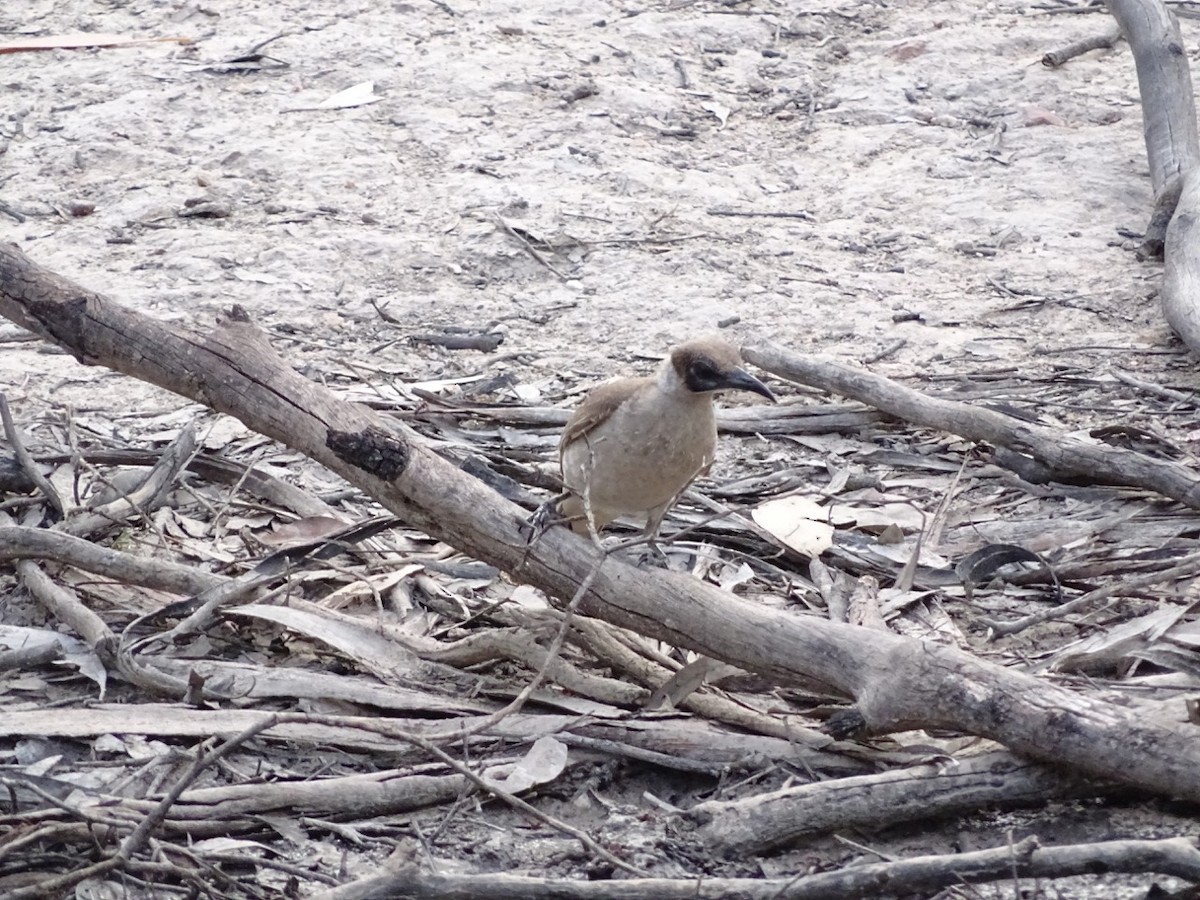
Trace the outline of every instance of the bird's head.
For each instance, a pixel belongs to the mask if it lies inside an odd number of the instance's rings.
[[[670,365],[678,379],[689,391],[696,393],[707,393],[723,390],[741,390],[756,393],[775,403],[776,399],[772,392],[760,381],[741,367],[742,361],[738,349],[723,339],[714,338],[691,341],[677,346],[670,352]]]

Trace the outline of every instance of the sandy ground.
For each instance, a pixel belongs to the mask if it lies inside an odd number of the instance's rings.
[[[1092,55],[1056,72],[1039,64],[1043,51],[1107,27],[1098,15],[1038,15],[1018,4],[875,6],[676,4],[677,9],[484,4],[453,17],[428,4],[363,5],[333,18],[300,4],[29,3],[0,14],[4,31],[95,31],[194,38],[196,44],[6,56],[3,198],[30,218],[3,226],[35,259],[162,317],[205,325],[222,306],[237,301],[267,325],[287,325],[313,341],[354,342],[379,322],[370,302],[384,303],[414,329],[504,321],[507,351],[533,355],[523,379],[572,370],[607,371],[637,349],[650,352],[737,315],[742,329],[845,358],[865,359],[903,337],[909,342],[879,367],[890,374],[977,368],[988,357],[1025,362],[1034,350],[1084,344],[1163,347],[1170,339],[1151,297],[1159,274],[1122,249],[1118,228],[1140,229],[1150,200],[1134,75],[1127,51]],[[575,246],[552,256],[556,277],[497,226],[496,215],[552,243]],[[284,31],[265,51],[290,66],[237,75],[213,67]],[[311,111],[330,95],[370,80],[378,102],[354,109]],[[379,360],[427,376],[444,367],[443,356],[389,352]],[[5,369],[55,378],[61,373],[47,358],[11,354]],[[225,218],[179,218],[186,203],[214,199],[230,214]],[[1032,312],[1003,312],[1015,303],[996,284],[1044,299]],[[810,219],[717,217],[713,211],[807,213]],[[96,206],[87,218],[61,215],[71,201]],[[897,311],[918,312],[924,321],[892,322]],[[550,311],[547,325],[520,317]]]
[[[1155,297],[1161,271],[1132,253],[1151,204],[1136,81],[1128,48],[1092,53],[1057,71],[1040,65],[1043,52],[1110,27],[1103,14],[1053,15],[1017,2],[559,3],[455,0],[341,4],[337,16],[304,1],[23,0],[0,7],[2,37],[82,31],[191,39],[192,43],[1,55],[0,199],[25,221],[0,213],[0,239],[17,242],[35,261],[159,318],[205,330],[230,303],[242,304],[309,376],[334,379],[378,370],[416,380],[500,371],[549,403],[610,373],[640,369],[673,342],[732,321],[732,336],[766,335],[794,348],[861,362],[897,378],[1073,370],[1097,375],[1116,363],[1156,382],[1194,386],[1190,365],[1161,318]],[[80,367],[69,357],[21,342],[0,344],[0,385],[32,432],[46,411],[70,406],[85,423],[91,410],[127,437],[178,427],[181,400],[122,376]],[[490,356],[406,346],[400,338],[445,326],[498,327],[506,341]],[[316,110],[327,98],[370,81],[370,104]],[[1070,406],[1039,409],[1047,423],[1104,420]],[[276,59],[238,69],[227,62],[278,35],[263,51]],[[500,223],[545,244],[540,261]],[[1195,59],[1196,30],[1185,23],[1186,44]],[[1175,422],[1176,434],[1188,447],[1190,424]],[[376,304],[402,324],[383,322]]]

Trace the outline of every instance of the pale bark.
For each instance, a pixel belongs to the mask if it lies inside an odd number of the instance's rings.
[[[960,651],[885,633],[765,608],[683,574],[633,567],[603,555],[591,543],[563,528],[550,528],[531,547],[524,538],[525,512],[436,454],[406,428],[366,407],[346,402],[293,371],[238,309],[208,336],[178,332],[36,266],[14,247],[0,247],[0,313],[71,350],[83,362],[106,365],[204,403],[320,461],[416,527],[559,598],[570,598],[595,569],[591,588],[582,597],[579,611],[784,682],[818,679],[853,697],[868,732],[915,727],[947,728],[992,738],[1016,751],[1084,773],[1134,784],[1167,795],[1200,801],[1200,728],[1186,722],[1169,727],[1140,720],[1114,705],[1071,692],[1034,677],[986,663]]]
[[[871,372],[813,356],[794,353],[767,341],[743,348],[743,356],[750,362],[791,381],[855,399],[916,425],[939,429],[1010,451],[1023,465],[1014,467],[1014,458],[1005,459],[1005,464],[1018,469],[1024,478],[1032,470],[1041,481],[1083,479],[1089,483],[1130,486],[1154,491],[1200,510],[1200,477],[1192,469],[1173,462],[1157,460],[1139,452],[1063,436],[1050,428],[1026,422],[990,409],[956,401],[932,397]]]
[[[1163,310],[1171,326],[1191,349],[1200,353],[1200,247],[1194,226],[1200,213],[1200,179],[1197,174],[1200,152],[1193,89],[1186,51],[1176,17],[1161,0],[1108,0],[1108,5],[1133,51],[1142,101],[1145,139],[1155,199],[1155,211],[1146,235],[1146,246],[1154,247],[1162,240],[1164,259],[1164,279],[1161,295]]]
[[[401,900],[731,900],[864,900],[917,893],[927,896],[946,888],[970,883],[1007,882],[1023,878],[1055,878],[1111,872],[1157,872],[1194,881],[1200,879],[1200,854],[1193,839],[1127,840],[1040,848],[1036,838],[1030,838],[988,850],[869,863],[800,877],[765,879],[719,878],[599,880],[534,878],[503,875],[442,875],[429,873],[414,865],[397,865],[391,873],[366,878],[313,895],[314,900],[373,900],[380,897]],[[1015,896],[1022,896],[1019,883],[1012,887]]]

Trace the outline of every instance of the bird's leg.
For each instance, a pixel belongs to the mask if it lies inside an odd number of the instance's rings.
[[[643,540],[645,544],[645,549],[640,559],[640,563],[645,564],[649,563],[655,559],[665,568],[669,568],[669,558],[657,541],[658,533],[666,513],[676,498],[672,498],[669,502],[649,511],[643,533]]]
[[[566,491],[553,497],[542,504],[530,515],[521,528],[522,534],[527,534],[527,543],[532,544],[536,542],[544,532],[554,525],[568,522],[569,518],[563,516],[559,510],[559,504],[572,495]]]

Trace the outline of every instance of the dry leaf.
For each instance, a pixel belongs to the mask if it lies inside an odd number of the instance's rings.
[[[242,422],[230,416],[221,415],[205,430],[201,443],[205,449],[213,451],[224,449],[236,438],[247,436],[250,432]]]
[[[882,531],[892,525],[910,531],[922,529],[924,520],[921,512],[910,504],[897,502],[886,502],[878,506],[860,507],[845,503],[835,503],[830,505],[827,510],[828,519],[839,526],[846,525],[869,531]]]
[[[724,128],[727,123],[728,118],[732,111],[730,108],[716,102],[701,103],[701,107],[710,113],[719,120],[720,124],[719,130]]]
[[[722,590],[733,592],[741,584],[752,580],[755,576],[753,569],[743,561],[739,566],[725,565],[718,578],[718,584]]]
[[[552,781],[560,775],[565,768],[569,751],[566,745],[552,737],[542,737],[535,742],[524,758],[516,763],[491,767],[485,770],[481,776],[485,782],[511,793],[517,793],[538,785]]]
[[[510,595],[510,599],[525,609],[540,612],[550,608],[550,604],[545,594],[539,589],[530,585],[521,585],[514,587]]]
[[[350,108],[371,104],[379,101],[383,98],[374,93],[374,81],[365,81],[332,95],[312,109],[320,110]]]
[[[269,620],[334,648],[375,674],[403,680],[405,675],[418,663],[416,655],[406,647],[379,634],[366,625],[361,625],[302,601],[293,601],[294,605],[289,607],[275,607],[256,604],[250,604],[226,611],[227,615],[252,617]]]
[[[106,686],[107,671],[97,654],[82,641],[69,635],[49,630],[21,626],[0,624],[0,648],[19,650],[30,650],[57,643],[61,651],[59,661],[75,666],[81,674],[98,684],[100,700],[104,697]]]
[[[791,496],[768,501],[752,510],[752,517],[756,523],[792,549],[814,559],[831,546],[834,530],[827,522],[827,510],[809,498],[798,496]]]
[[[381,596],[389,596],[389,592],[397,585],[408,577],[424,568],[421,563],[408,563],[396,569],[374,575],[365,575],[334,591],[322,599],[321,605],[335,609],[342,608],[358,597],[372,597],[377,593]],[[406,596],[404,599],[411,609],[411,603]]]
[[[271,546],[283,546],[303,544],[322,539],[345,529],[349,523],[335,517],[327,516],[311,516],[278,526],[270,532],[257,536],[262,543]]]

